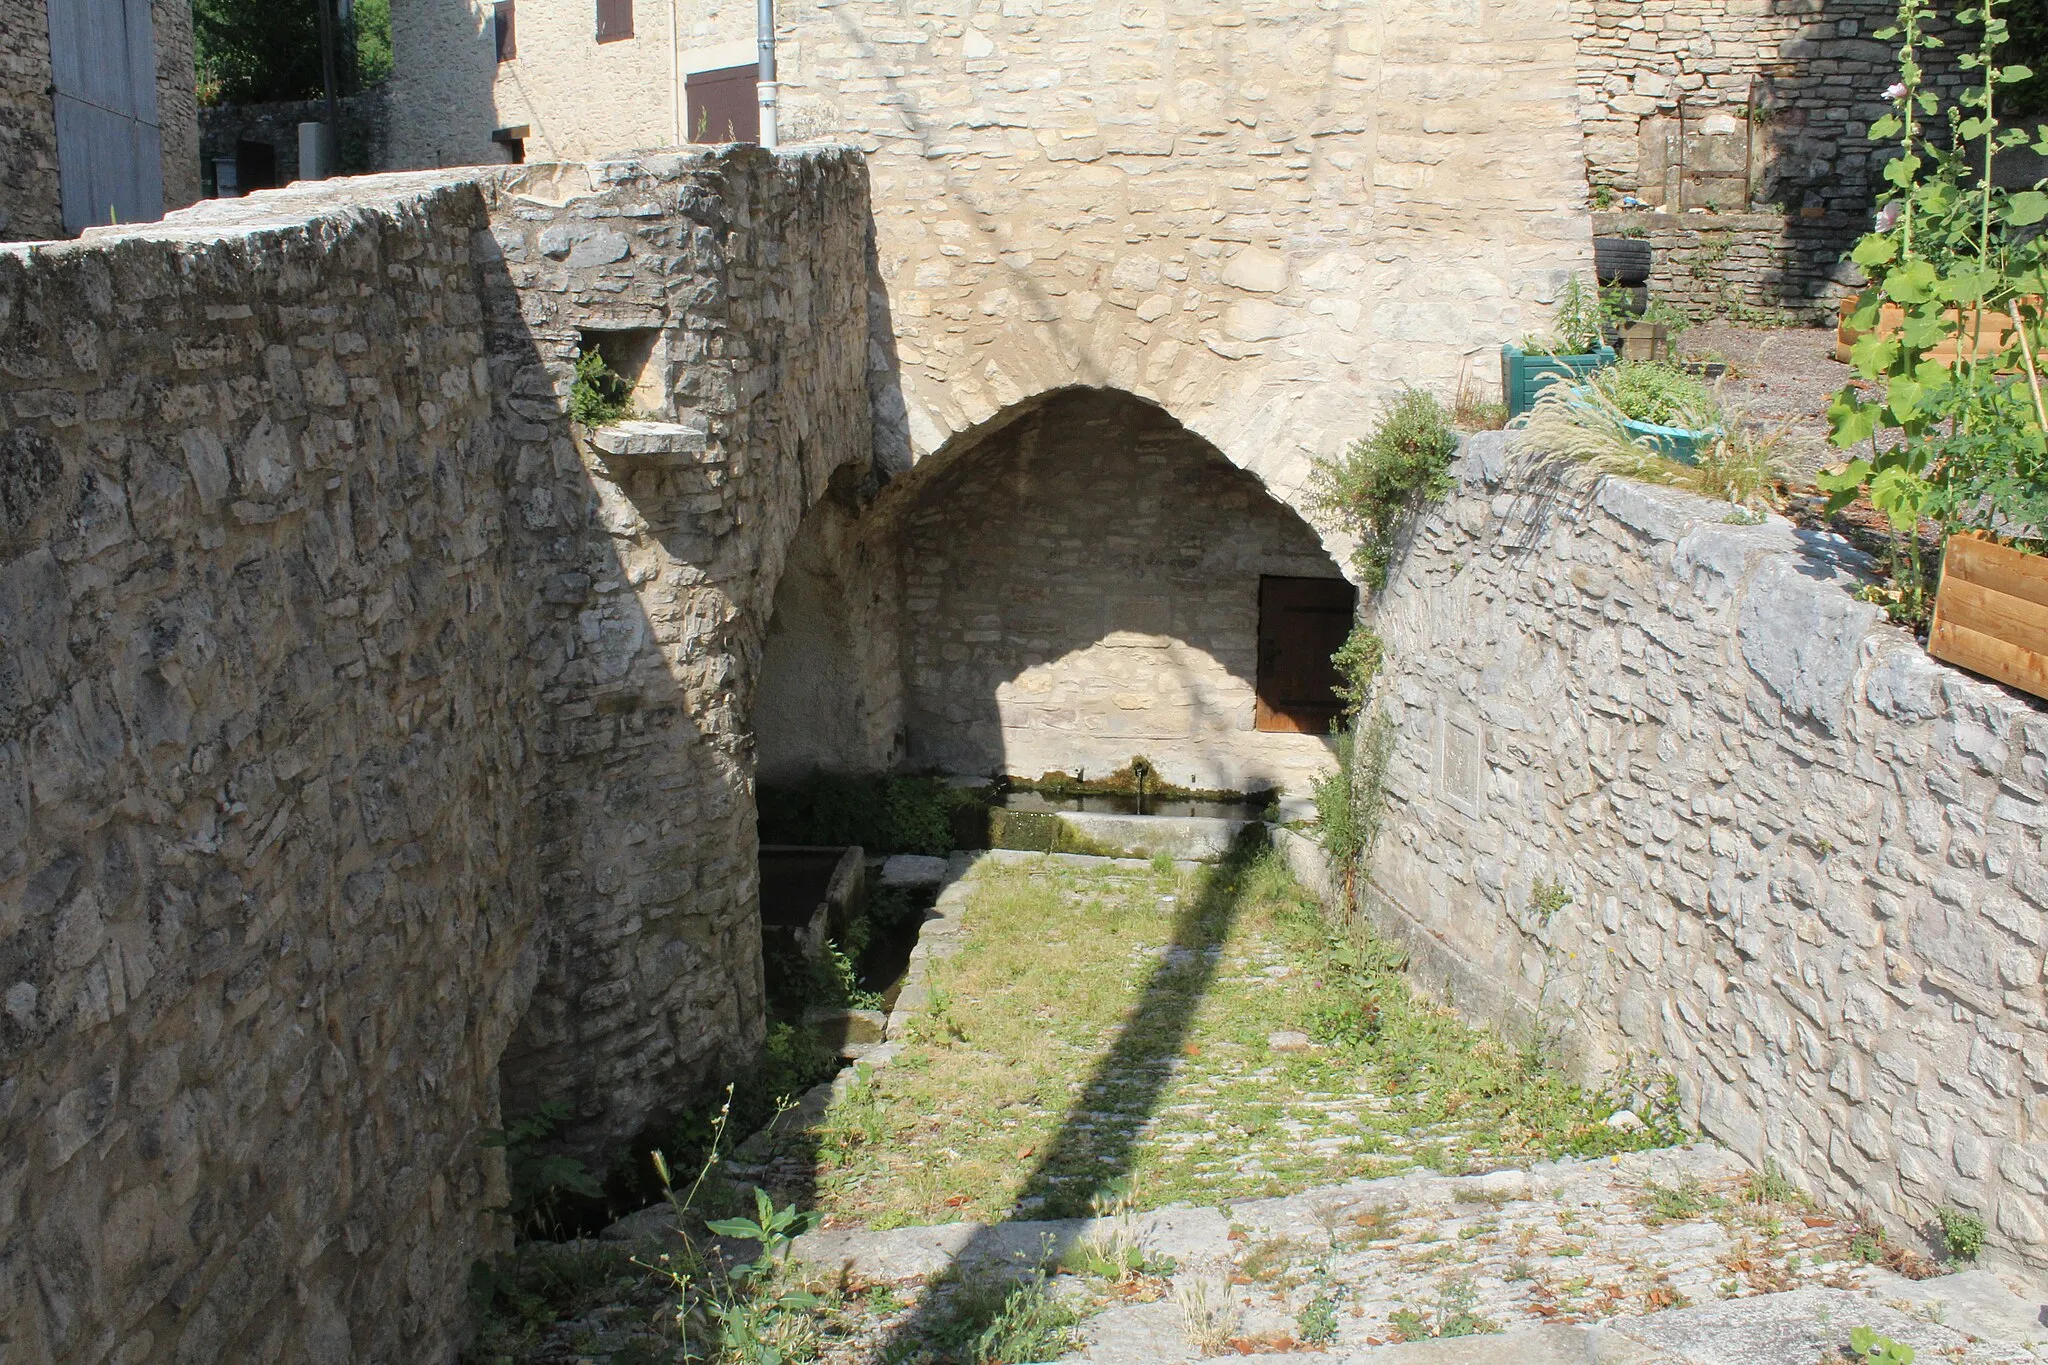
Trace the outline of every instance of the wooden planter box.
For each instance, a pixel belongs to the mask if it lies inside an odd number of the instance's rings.
[[[1510,420],[1529,411],[1543,391],[1559,380],[1575,384],[1593,371],[1616,363],[1615,351],[1604,345],[1594,352],[1570,355],[1555,355],[1539,352],[1525,352],[1516,345],[1508,344],[1502,347],[1502,389]]]
[[[1946,544],[1928,648],[1932,656],[2035,695],[2048,699],[2048,557],[2032,555],[1971,537],[1953,536]]]
[[[1996,357],[2009,345],[2012,328],[2010,317],[2001,309],[1986,309],[1978,323],[1970,358],[1978,360]],[[1835,351],[1838,362],[1849,363],[1853,346],[1862,334],[1849,323],[1856,308],[1856,300],[1844,299],[1840,305]],[[1887,337],[1897,335],[1905,315],[1902,307],[1888,303],[1882,305],[1876,329],[1877,335]],[[1928,352],[1930,359],[1945,366],[1953,365],[1964,349],[1952,335]],[[1952,308],[1945,311],[1945,322],[1953,329],[1961,319],[1961,310]]]

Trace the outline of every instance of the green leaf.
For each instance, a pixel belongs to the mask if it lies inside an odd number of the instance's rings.
[[[1879,471],[1871,480],[1869,492],[1872,503],[1885,513],[1895,529],[1901,532],[1911,532],[1918,523],[1921,512],[1932,489],[1923,479],[1903,468],[1895,467]]]
[[[1923,387],[1916,379],[1902,375],[1892,376],[1888,386],[1885,406],[1900,424],[1909,424],[1918,418],[1922,409]]]
[[[1957,129],[1959,137],[1967,141],[1973,141],[1981,137],[1995,126],[1991,120],[1981,117],[1972,117],[1961,122]]]
[[[1920,303],[1930,298],[1937,277],[1936,270],[1932,263],[1924,259],[1917,259],[1906,263],[1887,274],[1883,287],[1885,296],[1898,303]]]
[[[705,1223],[706,1229],[717,1235],[741,1240],[761,1241],[765,1239],[765,1230],[750,1219],[739,1217],[725,1219],[709,1220]]]
[[[1904,124],[1895,114],[1887,113],[1873,122],[1868,129],[1868,135],[1874,140],[1884,140],[1895,136],[1902,131]]]
[[[2031,78],[2034,74],[2030,68],[2024,65],[2015,64],[2003,68],[1997,75],[2002,84],[2021,81]]]
[[[1873,436],[1879,414],[1877,407],[1863,402],[1851,388],[1844,388],[1831,402],[1828,409],[1832,444],[1842,449],[1852,448]]]
[[[1899,342],[1896,336],[1887,336],[1874,331],[1865,331],[1851,347],[1851,364],[1860,376],[1867,379],[1876,379],[1889,373],[1898,356]]]
[[[1898,243],[1888,235],[1872,233],[1860,239],[1850,256],[1856,264],[1868,268],[1892,261],[1897,255]]]
[[[1860,1354],[1868,1354],[1876,1342],[1877,1336],[1873,1329],[1866,1326],[1859,1326],[1852,1329],[1850,1336],[1850,1343],[1853,1349]]]
[[[2006,208],[2006,221],[2014,226],[2026,226],[2039,222],[2048,217],[2048,195],[2036,190],[2028,190],[2011,195]]]

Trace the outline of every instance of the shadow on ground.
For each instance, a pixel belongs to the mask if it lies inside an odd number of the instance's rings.
[[[1265,846],[1263,832],[1254,826],[1223,861],[1201,877],[1198,891],[1176,914],[1170,940],[1148,976],[1135,1007],[1069,1107],[1053,1139],[1046,1144],[1004,1223],[1083,1217],[1105,1211],[1128,1191],[1139,1140],[1175,1073],[1194,1020],[1214,980],[1224,947],[1242,907],[1249,868]],[[942,1311],[937,1295],[927,1295],[874,1357],[884,1361],[914,1360]],[[998,1224],[990,1224],[967,1243],[953,1263],[961,1268],[995,1260],[999,1254]],[[1071,1249],[1072,1224],[1049,1230],[1040,1264],[1055,1264]]]

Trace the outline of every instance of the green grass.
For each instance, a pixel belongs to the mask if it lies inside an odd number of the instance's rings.
[[[934,971],[936,1008],[915,1020],[904,1053],[829,1120],[819,1149],[818,1207],[840,1223],[874,1226],[1086,1214],[1113,1185],[1141,1207],[1259,1197],[1428,1164],[1455,1172],[1571,1153],[1592,1154],[1659,1145],[1676,1135],[1662,1125],[1627,1135],[1602,1124],[1615,1105],[1581,1092],[1529,1052],[1467,1025],[1409,990],[1395,954],[1368,935],[1332,930],[1277,857],[1265,853],[1189,874],[1158,868],[1080,868],[1051,864],[984,868],[967,905],[968,946]],[[1306,1052],[1269,1050],[1269,1036],[1284,1029],[1308,1033],[1318,1045]]]

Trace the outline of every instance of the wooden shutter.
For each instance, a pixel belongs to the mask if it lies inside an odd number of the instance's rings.
[[[1255,730],[1325,735],[1342,713],[1342,703],[1334,691],[1341,681],[1331,658],[1350,632],[1356,605],[1355,589],[1342,579],[1267,577],[1260,578],[1259,641]]]
[[[685,93],[688,141],[695,143],[759,142],[758,66],[751,64],[687,75]]]
[[[493,7],[493,27],[495,46],[495,60],[500,63],[514,60],[517,54],[516,43],[514,0],[497,0]]]
[[[633,19],[632,0],[596,0],[596,41],[602,43],[633,38]]]
[[[66,231],[112,222],[154,221],[163,214],[162,159],[156,100],[156,60],[150,0],[47,0],[62,211]]]

